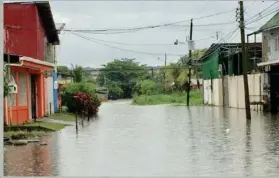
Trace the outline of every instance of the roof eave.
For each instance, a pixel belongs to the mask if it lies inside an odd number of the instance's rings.
[[[48,39],[49,43],[51,43],[54,45],[58,45],[60,44],[60,40],[58,34],[54,21],[54,20],[51,9],[50,4],[48,1],[37,1],[33,3],[36,5],[40,17],[42,21],[43,26],[46,32],[46,35]]]

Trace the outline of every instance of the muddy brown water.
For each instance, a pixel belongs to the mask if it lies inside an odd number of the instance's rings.
[[[115,101],[101,105],[99,118],[87,124],[79,130],[80,134],[76,135],[75,127],[69,127],[48,137],[41,139],[49,145],[41,146],[34,144],[19,147],[5,146],[4,163],[5,176],[104,176],[223,176],[248,176],[252,175],[263,176],[279,176],[279,118],[254,112],[252,121],[246,123],[244,110],[228,109],[213,107],[193,107],[160,105],[161,106],[136,106],[130,105],[129,101]]]

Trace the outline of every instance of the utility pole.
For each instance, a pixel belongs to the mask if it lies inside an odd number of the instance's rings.
[[[165,61],[164,67],[165,65],[164,78],[164,89],[166,92],[166,71],[167,59],[167,55],[165,52],[165,58],[164,63]]]
[[[187,99],[186,103],[187,101],[187,106],[189,106],[190,97],[191,83],[191,73],[192,57],[192,51],[190,48],[189,53],[189,67],[188,80],[187,95]],[[192,42],[192,38],[193,24],[193,19],[191,19],[190,30],[190,42]],[[188,46],[189,48],[189,45]]]
[[[243,74],[244,86],[245,102],[246,118],[247,120],[251,120],[250,104],[249,97],[249,88],[248,84],[247,69],[247,51],[245,50],[249,50],[246,48],[245,39],[245,34],[244,17],[244,12],[243,1],[239,1],[239,17],[240,31],[241,35],[242,51],[242,56]]]

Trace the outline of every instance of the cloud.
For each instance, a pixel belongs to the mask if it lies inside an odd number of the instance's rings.
[[[198,20],[194,20],[193,37],[194,40],[215,36],[217,31],[221,31],[224,37],[230,32],[237,28],[237,23],[235,20],[235,12],[234,8],[238,7],[238,2],[234,1],[193,2],[187,1],[156,1],[151,2],[143,1],[128,1],[123,2],[109,1],[102,2],[92,1],[52,1],[51,5],[55,20],[58,22],[66,22],[66,28],[85,29],[128,28],[161,24],[201,17],[220,12],[228,11],[228,13]],[[103,64],[116,58],[136,58],[139,62],[151,65],[163,65],[163,62],[157,60],[159,56],[162,60],[165,53],[170,54],[188,54],[187,46],[183,45],[176,46],[172,45],[175,40],[185,41],[187,35],[189,37],[189,21],[186,21],[180,24],[185,26],[174,26],[144,30],[137,32],[117,34],[82,34],[88,37],[103,40],[123,43],[144,44],[171,44],[169,45],[145,45],[124,45],[109,43],[106,44],[119,48],[152,53],[159,53],[162,55],[149,55],[131,52],[123,50],[110,48],[101,44],[98,44],[92,41],[83,39],[66,32],[61,39],[61,43],[59,56],[60,62],[67,65],[72,63],[87,66],[93,66],[98,67]],[[245,2],[246,12],[246,18],[249,19],[248,15],[252,16],[267,7],[274,2],[258,2]],[[196,48],[206,48],[217,40],[211,37],[211,39],[196,41]],[[248,26],[258,27],[268,20],[268,17]],[[237,31],[232,39],[228,40],[231,42],[240,42],[239,31]],[[203,24],[222,23],[233,22],[229,24],[216,26],[197,26]],[[167,60],[170,62],[174,62],[180,57],[168,55]]]

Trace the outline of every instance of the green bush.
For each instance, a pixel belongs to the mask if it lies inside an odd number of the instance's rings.
[[[81,92],[90,94],[95,97],[97,97],[95,92],[96,88],[96,85],[92,83],[71,83],[73,84],[69,84],[63,91],[62,96],[62,105],[67,107],[67,111],[71,113],[75,112],[77,107],[76,108],[76,103],[73,97],[75,93]]]
[[[123,89],[116,85],[111,85],[108,87],[109,91],[110,96],[111,95],[115,95],[120,98],[123,97],[124,92]]]
[[[140,95],[151,95],[161,93],[163,88],[163,85],[152,80],[142,80],[144,81],[140,81],[136,84],[135,89],[136,93]]]

